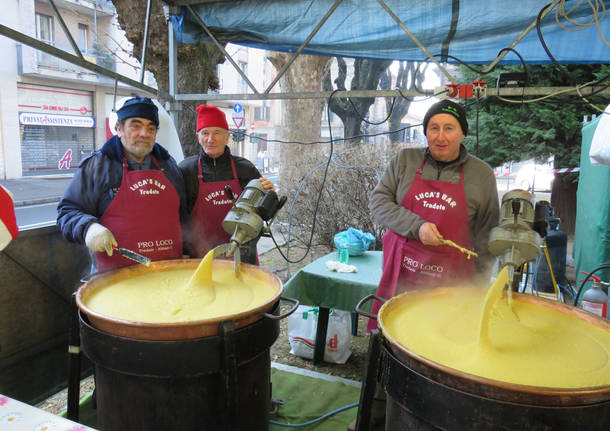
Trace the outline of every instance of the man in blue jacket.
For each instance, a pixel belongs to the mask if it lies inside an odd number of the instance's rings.
[[[158,111],[151,99],[137,97],[128,100],[117,112],[116,135],[109,139],[100,150],[94,152],[83,160],[58,205],[57,224],[66,240],[86,244],[94,253],[97,271],[112,269],[135,263],[113,252],[114,247],[127,248],[154,260],[182,258],[182,236],[181,223],[186,218],[186,200],[184,181],[176,162],[162,146],[154,142],[159,124]]]

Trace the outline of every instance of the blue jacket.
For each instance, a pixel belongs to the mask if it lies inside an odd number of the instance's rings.
[[[101,149],[84,158],[59,202],[57,224],[65,238],[70,241],[84,244],[85,235],[90,224],[99,220],[116,195],[121,184],[123,168],[122,164],[123,156],[121,141],[117,136],[113,136],[105,143]],[[155,143],[151,154],[157,161],[163,172],[177,190],[180,200],[180,219],[183,225],[187,221],[186,196],[183,178],[176,162],[163,147]]]

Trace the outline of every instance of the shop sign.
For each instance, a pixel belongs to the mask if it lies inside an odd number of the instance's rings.
[[[18,93],[18,105],[20,111],[27,111],[32,113],[43,114],[62,115],[60,114],[84,116],[90,117],[93,116],[93,97],[90,91],[39,85],[33,84],[20,83],[17,85]]]
[[[20,124],[27,125],[53,126],[68,127],[72,127],[95,128],[95,119],[92,117],[83,117],[64,115],[38,114],[33,113],[19,113],[19,120]]]

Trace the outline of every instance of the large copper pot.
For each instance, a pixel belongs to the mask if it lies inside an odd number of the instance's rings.
[[[432,361],[414,352],[397,342],[395,338],[384,327],[384,317],[395,311],[399,311],[404,304],[410,301],[416,301],[424,296],[437,295],[440,289],[417,291],[398,296],[386,302],[379,311],[377,318],[382,334],[387,341],[391,351],[406,365],[430,378],[477,395],[508,401],[558,406],[563,405],[585,404],[610,400],[610,385],[598,387],[574,388],[553,388],[532,386],[498,381],[463,372]],[[513,300],[527,302],[537,306],[549,308],[585,321],[592,325],[603,328],[610,331],[610,322],[584,310],[558,302],[527,294],[513,293]]]
[[[265,303],[257,307],[232,314],[209,319],[174,323],[155,323],[128,321],[110,317],[99,314],[87,307],[88,298],[97,291],[122,280],[138,276],[151,271],[156,272],[189,268],[195,270],[200,263],[200,259],[178,259],[152,262],[150,266],[134,265],[102,273],[82,285],[78,290],[76,296],[76,302],[81,311],[85,313],[93,326],[110,334],[129,338],[149,340],[170,340],[191,339],[212,336],[218,334],[220,322],[229,320],[233,322],[233,328],[237,329],[250,324],[262,318],[282,319],[296,309],[296,306],[287,313],[281,316],[275,316],[268,313],[279,300],[283,289],[283,284],[274,274],[253,265],[241,263],[241,270],[249,275],[275,287],[276,291],[273,297]],[[233,261],[215,259],[213,263],[213,269],[233,269]]]
[[[543,431],[607,430],[610,425],[610,386],[571,388],[557,388],[530,386],[499,381],[471,374],[440,364],[420,355],[400,344],[384,326],[384,320],[393,312],[405,312],[402,306],[425,296],[443,294],[441,288],[409,292],[386,301],[376,316],[361,309],[364,303],[375,298],[383,302],[383,298],[372,295],[362,299],[355,309],[359,314],[379,320],[380,333],[372,333],[367,361],[368,367],[365,374],[361,398],[367,400],[358,412],[360,422],[365,424],[369,417],[374,389],[374,378],[378,376],[381,386],[387,394],[386,417],[386,429],[415,429],[429,431],[463,429],[483,431],[495,431],[499,429],[508,431],[537,430]],[[610,332],[610,323],[583,310],[560,303],[529,295],[513,294],[513,301],[523,301],[542,307],[547,307],[580,319]]]
[[[610,401],[610,385],[596,387],[574,388],[555,388],[531,386],[504,382],[482,377],[451,368],[428,359],[400,344],[384,326],[384,318],[394,312],[401,312],[401,308],[412,301],[417,301],[425,297],[443,294],[443,290],[449,292],[448,288],[438,288],[408,292],[390,299],[386,300],[375,295],[369,295],[361,300],[356,309],[359,314],[377,320],[386,346],[401,362],[413,370],[435,381],[473,394],[505,401],[531,403],[556,406],[593,403],[603,401]],[[537,306],[549,308],[585,321],[610,332],[610,322],[584,310],[558,302],[527,294],[513,293],[513,300],[527,302]],[[384,303],[376,316],[362,310],[362,305],[375,298]]]

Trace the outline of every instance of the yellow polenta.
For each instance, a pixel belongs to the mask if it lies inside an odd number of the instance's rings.
[[[491,308],[486,335],[489,342],[479,343],[481,314],[487,293],[485,289],[473,288],[442,288],[435,290],[433,294],[422,292],[407,293],[403,298],[397,297],[381,311],[382,328],[384,335],[417,354],[442,365],[471,374],[505,382],[536,386],[560,388],[575,388],[594,387],[610,385],[610,331],[607,327],[597,326],[558,310],[516,299],[512,301],[512,312],[504,296]]]
[[[99,314],[118,319],[131,321],[155,323],[169,323],[211,319],[255,309],[271,300],[277,293],[277,287],[253,276],[244,270],[238,278],[232,269],[217,269],[206,275],[198,274],[190,284],[194,269],[175,269],[148,273],[119,281],[96,290],[86,301],[87,307]]]

